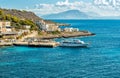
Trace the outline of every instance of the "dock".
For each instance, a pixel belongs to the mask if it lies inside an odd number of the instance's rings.
[[[57,42],[16,42],[14,43],[13,44],[13,45],[18,46],[22,46],[35,47],[56,47],[60,44]]]
[[[13,45],[16,46],[28,46],[29,43],[27,42],[14,42]]]
[[[29,43],[29,45],[27,46],[34,47],[56,47],[60,44],[59,43],[55,42],[50,42],[46,43],[42,42],[32,42],[34,43]]]
[[[14,44],[10,42],[2,42],[1,41],[0,46],[12,46]]]

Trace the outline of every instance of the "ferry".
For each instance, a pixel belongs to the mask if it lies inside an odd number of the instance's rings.
[[[61,42],[60,43],[60,47],[86,47],[90,44],[89,43],[85,43],[85,42],[78,39],[73,39],[75,40],[65,40]]]

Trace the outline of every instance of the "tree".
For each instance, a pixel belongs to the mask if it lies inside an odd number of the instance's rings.
[[[12,18],[12,22],[18,23],[20,21],[19,18],[15,17],[17,16],[12,16],[11,20]]]
[[[5,16],[3,11],[1,9],[0,12],[0,18],[1,20],[5,20]]]
[[[11,15],[9,14],[6,15],[6,20],[11,21]]]
[[[3,15],[4,14],[2,10],[0,10],[0,15]]]

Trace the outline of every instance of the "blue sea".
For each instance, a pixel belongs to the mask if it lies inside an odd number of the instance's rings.
[[[57,22],[72,24],[71,25],[71,27],[78,28],[81,30],[87,30],[96,34],[95,36],[83,37],[76,37],[76,39],[80,39],[86,42],[88,42],[91,44],[86,48],[67,48],[62,47],[48,48],[40,48],[20,47],[1,47],[0,50],[0,78],[120,78],[120,20],[53,20]],[[60,41],[64,39],[62,38],[60,39],[56,39],[54,40]]]

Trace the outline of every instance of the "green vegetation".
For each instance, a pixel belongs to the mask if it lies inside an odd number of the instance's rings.
[[[51,34],[56,35],[56,34],[60,34],[62,32],[58,31],[52,31]]]
[[[3,11],[1,9],[0,12],[0,20],[4,20],[5,19],[5,15]]]
[[[5,14],[4,11],[0,10],[0,20],[11,21],[12,26],[13,26],[17,29],[15,30],[20,29],[24,29],[24,27],[22,26],[26,25],[30,25],[31,27],[30,31],[31,30],[37,30],[38,29],[36,24],[32,21],[27,19],[24,19],[24,20],[17,17],[9,14]]]
[[[45,32],[38,31],[38,35],[43,35],[44,33]]]
[[[1,9],[0,11],[0,15],[3,15],[3,11]]]

